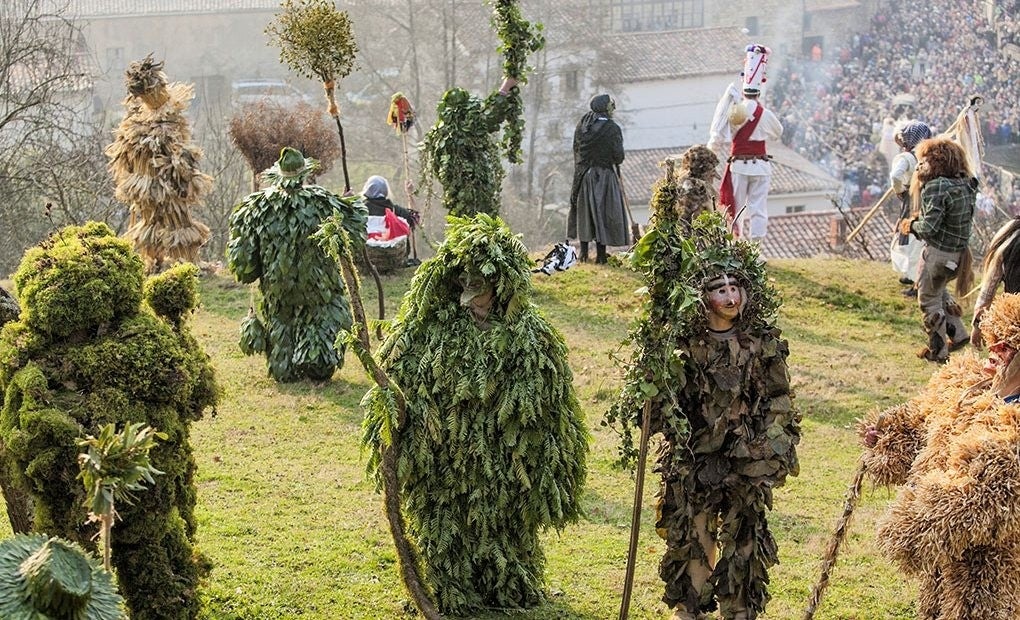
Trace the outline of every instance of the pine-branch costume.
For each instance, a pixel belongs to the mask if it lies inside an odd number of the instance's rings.
[[[480,214],[471,219],[449,218],[448,236],[435,257],[420,266],[403,301],[392,332],[378,352],[381,363],[407,396],[407,423],[401,430],[399,468],[408,525],[424,557],[426,577],[443,614],[466,615],[484,608],[518,608],[534,606],[543,600],[544,555],[539,545],[539,533],[549,526],[559,529],[579,516],[588,438],[572,382],[564,339],[540,314],[532,301],[531,262],[521,241],[497,218]],[[388,441],[393,424],[386,394],[375,388],[366,395],[366,444],[373,448],[375,465],[382,442]],[[478,310],[480,298],[492,301],[487,313]]]
[[[635,246],[633,264],[644,273],[649,295],[642,318],[628,339],[635,347],[621,401],[607,414],[609,423],[622,427],[624,458],[632,456],[631,425],[638,420],[646,398],[652,405],[651,433],[663,433],[655,470],[663,476],[658,498],[656,528],[668,545],[659,570],[666,587],[663,601],[678,610],[677,618],[698,618],[719,606],[722,618],[755,618],[768,601],[767,569],[778,561],[776,543],[767,525],[766,510],[772,508],[773,489],[799,471],[795,448],[799,440],[799,415],[793,407],[787,365],[788,348],[775,324],[778,301],[754,245],[732,239],[719,212],[708,210],[691,222],[687,217],[712,206],[713,196],[705,181],[693,175],[675,179],[669,176],[656,186],[654,226]],[[734,280],[742,289],[743,306],[729,331],[715,334],[708,329],[704,286],[721,275]]]
[[[879,547],[906,573],[919,580],[917,618],[927,620],[1011,619],[1020,617],[1020,403],[1003,401],[994,388],[1001,375],[990,378],[984,362],[972,353],[955,356],[931,377],[927,385],[912,400],[871,416],[860,425],[861,434],[874,433],[877,442],[865,455],[868,475],[878,484],[902,486],[878,527]],[[1020,349],[1020,295],[1009,294],[998,298],[982,317],[981,328],[989,343],[1007,343],[1014,351]],[[1020,369],[1020,358],[1015,358],[1012,364],[998,372],[1015,375]]]
[[[212,177],[200,171],[198,163],[202,156],[201,148],[192,140],[191,128],[185,112],[194,96],[194,85],[178,83],[168,84],[160,62],[156,64],[150,56],[129,66],[125,77],[129,95],[124,102],[126,114],[114,133],[115,139],[106,149],[111,173],[116,186],[115,197],[130,207],[132,223],[125,235],[142,256],[151,271],[160,271],[165,260],[197,262],[200,248],[209,239],[209,228],[192,217],[191,210],[202,204],[212,185]]]
[[[27,252],[14,278],[23,310],[20,319],[0,330],[0,385],[5,397],[0,423],[4,465],[18,474],[17,482],[34,499],[34,531],[61,536],[93,549],[97,525],[86,523],[85,488],[78,479],[77,439],[97,434],[105,424],[144,423],[169,436],[151,452],[152,465],[164,472],[134,505],[121,505],[113,539],[113,562],[133,619],[192,619],[199,611],[198,585],[201,569],[192,545],[197,525],[194,513],[197,490],[194,482],[195,464],[189,440],[190,424],[217,402],[218,391],[209,359],[187,329],[185,318],[197,304],[197,268],[189,264],[178,265],[143,283],[143,262],[126,241],[116,237],[104,223],[89,223],[82,227],[66,227]]]
[[[228,267],[240,282],[251,283],[258,279],[262,298],[258,308],[261,319],[252,310],[242,324],[240,345],[245,354],[266,353],[269,374],[278,381],[289,382],[306,378],[316,381],[328,380],[343,362],[344,348],[333,345],[339,332],[350,329],[352,322],[350,303],[337,265],[310,236],[317,231],[323,221],[336,211],[343,215],[343,225],[354,243],[363,243],[366,235],[367,211],[359,202],[339,197],[318,185],[305,185],[305,179],[316,169],[317,161],[303,157],[296,149],[284,148],[276,164],[262,174],[268,187],[248,195],[236,208],[230,219],[230,238],[227,249]]]

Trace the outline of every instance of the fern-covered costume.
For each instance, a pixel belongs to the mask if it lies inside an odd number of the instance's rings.
[[[696,176],[675,179],[670,176],[656,187],[654,226],[635,247],[633,262],[644,274],[649,293],[644,315],[629,340],[636,347],[620,403],[609,412],[609,421],[623,426],[625,453],[631,449],[631,426],[639,417],[646,399],[651,401],[651,433],[663,433],[655,470],[663,476],[658,498],[656,529],[668,545],[659,570],[666,587],[663,601],[677,610],[675,619],[697,619],[718,606],[723,619],[754,619],[767,603],[767,569],[777,562],[777,546],[767,526],[766,510],[772,508],[772,490],[798,471],[795,447],[799,440],[799,414],[793,409],[786,359],[789,351],[775,323],[778,300],[753,244],[733,239],[718,212],[708,211],[700,215],[686,194],[696,192],[698,202],[712,203]],[[743,304],[730,329],[713,333],[706,317],[706,286],[722,276],[733,279],[742,290]]]
[[[5,398],[0,419],[3,465],[33,501],[33,529],[93,548],[97,524],[86,523],[85,488],[78,478],[78,439],[97,434],[105,424],[145,423],[168,436],[151,451],[152,466],[164,472],[134,505],[118,504],[119,519],[114,527],[112,560],[133,620],[190,620],[199,614],[198,586],[203,566],[192,545],[198,524],[194,514],[197,492],[194,480],[196,468],[189,440],[191,423],[216,403],[219,394],[211,363],[186,326],[186,318],[197,305],[197,267],[189,264],[178,265],[143,283],[143,261],[126,240],[117,238],[106,224],[94,223],[62,229],[25,254],[14,280],[22,307],[20,318],[0,329],[0,382]]]
[[[230,238],[227,249],[228,266],[237,279],[245,284],[258,280],[262,297],[259,307],[261,319],[252,312],[242,325],[241,348],[247,354],[266,353],[269,374],[278,381],[289,382],[306,378],[317,381],[328,380],[343,361],[344,349],[334,345],[338,332],[351,328],[352,320],[349,299],[337,265],[310,237],[327,217],[336,212],[342,213],[344,226],[354,243],[364,243],[368,213],[363,205],[353,200],[340,198],[319,185],[305,185],[304,181],[317,165],[314,159],[305,159],[296,149],[284,148],[278,162],[262,174],[268,186],[247,196],[236,208],[230,219]]]
[[[539,545],[539,532],[548,527],[560,528],[579,517],[588,438],[573,386],[563,337],[543,318],[531,300],[530,262],[522,243],[499,219],[481,213],[472,219],[450,218],[447,238],[435,257],[421,265],[402,304],[392,332],[378,353],[383,365],[407,396],[407,421],[399,440],[399,469],[408,525],[423,555],[427,580],[443,613],[463,616],[483,608],[517,608],[534,606],[543,600],[544,555]],[[384,393],[375,388],[367,394],[366,442],[376,454],[391,425]],[[479,300],[491,296],[491,307],[485,315]],[[465,307],[474,303],[476,315]]]

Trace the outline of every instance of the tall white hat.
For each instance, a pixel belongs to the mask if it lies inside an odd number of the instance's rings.
[[[749,44],[746,49],[746,55],[743,72],[741,73],[742,79],[742,88],[744,93],[758,94],[761,90],[762,84],[766,83],[766,68],[767,58],[771,51],[768,47],[758,44]]]

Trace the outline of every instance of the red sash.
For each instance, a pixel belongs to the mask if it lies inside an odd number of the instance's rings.
[[[764,159],[766,155],[766,141],[753,141],[749,138],[756,128],[764,112],[764,107],[759,103],[751,119],[742,126],[734,136],[731,151],[731,156],[758,156]],[[728,218],[731,223],[737,214],[730,170],[730,162],[727,162],[720,189],[719,203],[725,209]]]

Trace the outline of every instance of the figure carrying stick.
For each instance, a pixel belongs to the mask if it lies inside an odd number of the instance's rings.
[[[775,290],[769,284],[755,244],[732,239],[721,212],[705,212],[689,223],[683,216],[698,212],[683,200],[685,193],[701,190],[704,204],[712,205],[705,183],[683,178],[671,186],[668,179],[656,190],[654,226],[635,247],[634,264],[645,273],[650,297],[645,316],[629,339],[637,348],[628,370],[628,381],[619,404],[610,411],[609,422],[623,425],[624,452],[630,448],[630,428],[646,400],[651,402],[650,433],[663,433],[655,470],[663,476],[657,504],[656,530],[668,545],[659,570],[666,585],[664,598],[678,620],[700,619],[718,606],[723,619],[754,619],[767,604],[767,569],[777,562],[777,546],[769,530],[765,514],[772,505],[772,490],[798,471],[799,415],[793,406],[786,360],[788,349],[775,324],[778,302]]]

